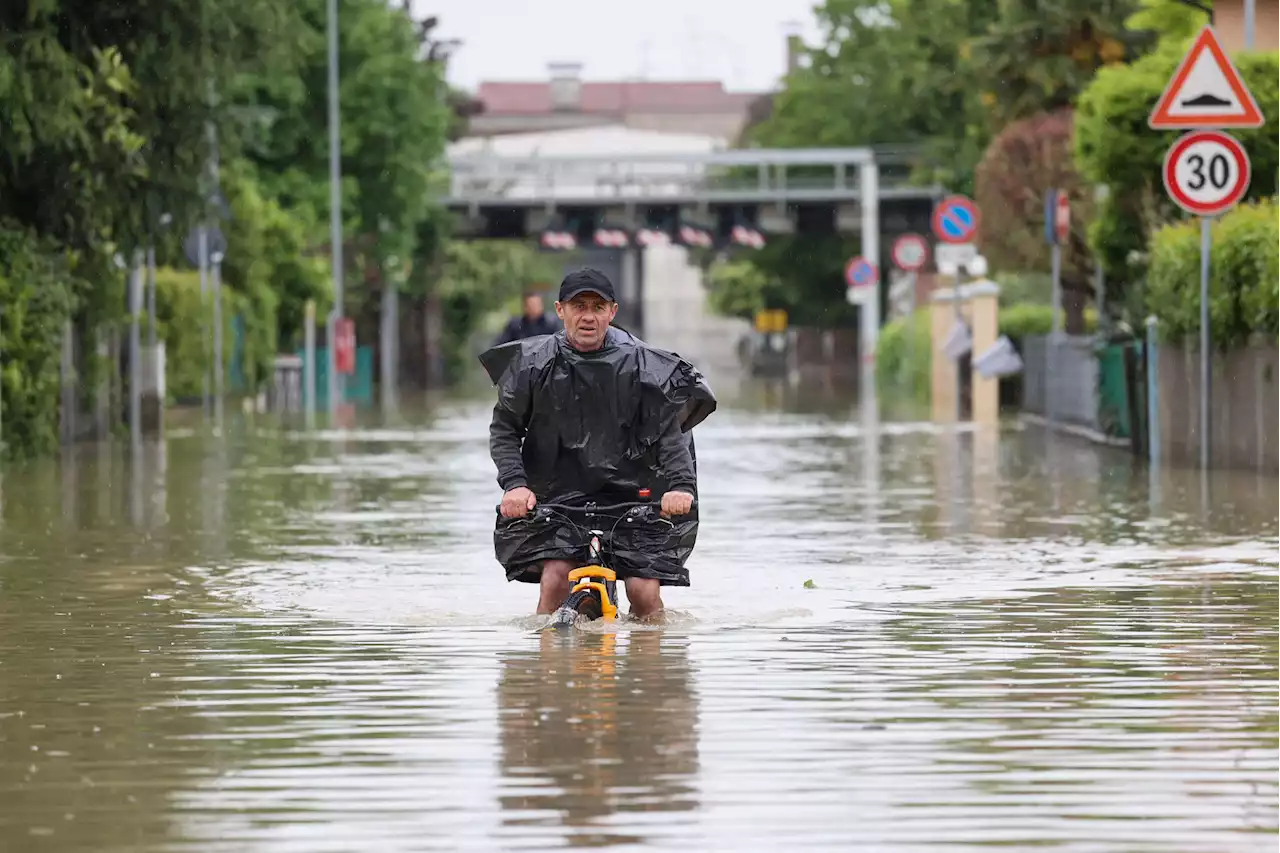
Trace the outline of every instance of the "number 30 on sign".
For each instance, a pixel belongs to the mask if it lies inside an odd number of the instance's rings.
[[[1251,165],[1247,154],[1239,142],[1229,135],[1218,131],[1197,131],[1185,135],[1176,141],[1166,155],[1163,171],[1164,184],[1171,198],[1187,212],[1201,216],[1215,216],[1233,207],[1245,195],[1251,179]]]

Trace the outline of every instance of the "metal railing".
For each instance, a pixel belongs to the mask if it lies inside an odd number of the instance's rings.
[[[599,155],[501,155],[488,151],[450,156],[451,186],[447,204],[455,206],[500,200],[533,203],[540,201],[581,201],[591,203],[613,200],[680,203],[692,201],[723,202],[852,201],[860,198],[862,169],[875,168],[897,178],[886,186],[885,174],[881,174],[879,196],[925,197],[937,193],[934,187],[909,186],[901,166],[906,157],[898,151],[889,154],[882,165],[870,148],[840,148],[836,149],[744,149],[723,151],[646,153]]]

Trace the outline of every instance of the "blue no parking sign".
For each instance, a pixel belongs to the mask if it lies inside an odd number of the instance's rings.
[[[863,257],[858,256],[851,259],[846,266],[845,275],[847,283],[850,288],[861,288],[870,287],[878,282],[878,272],[875,265]]]
[[[980,220],[980,214],[977,206],[970,198],[960,195],[946,197],[938,203],[934,210],[932,220],[932,230],[937,238],[945,243],[959,244],[971,242],[977,231]]]

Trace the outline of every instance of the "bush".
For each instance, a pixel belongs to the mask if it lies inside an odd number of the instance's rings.
[[[1210,265],[1210,322],[1213,344],[1223,349],[1244,344],[1258,334],[1274,339],[1280,329],[1276,316],[1280,299],[1277,283],[1280,278],[1280,227],[1275,199],[1239,206],[1212,225]],[[1161,338],[1168,341],[1198,340],[1200,308],[1200,223],[1196,219],[1164,226],[1153,235],[1147,285],[1148,309],[1158,318]]]
[[[998,320],[999,333],[1005,335],[1014,340],[1019,340],[1029,336],[1050,334],[1052,330],[1052,309],[1050,305],[1042,304],[1014,304],[1000,309]],[[1090,308],[1085,311],[1084,320],[1085,334],[1091,334],[1096,331],[1098,315],[1096,309]]]
[[[227,255],[223,265],[224,301],[228,288],[244,298],[235,304],[243,305],[244,333],[243,372],[248,391],[255,391],[269,378],[278,340],[286,346],[300,344],[305,302],[310,298],[317,301],[317,316],[324,317],[332,297],[326,262],[305,255],[307,222],[298,213],[285,211],[274,200],[264,197],[242,163],[234,163],[224,172],[224,186],[233,216],[227,226]]]
[[[0,376],[0,439],[5,457],[24,458],[52,451],[57,445],[60,403],[62,334],[75,302],[70,273],[53,246],[41,243],[32,233],[8,222],[0,222],[0,354],[4,366]]]
[[[712,263],[705,275],[708,305],[712,311],[723,316],[734,317],[750,320],[761,310],[765,310],[776,297],[766,274],[747,259],[719,260]]]
[[[1162,188],[1161,170],[1165,154],[1176,134],[1151,132],[1146,121],[1190,41],[1173,41],[1131,65],[1101,69],[1089,87],[1080,95],[1075,116],[1075,162],[1086,182],[1107,184],[1111,190],[1089,229],[1089,245],[1101,257],[1110,287],[1128,285],[1141,274],[1130,266],[1129,257],[1146,251],[1147,235],[1164,222],[1181,216]],[[1254,200],[1275,195],[1280,151],[1277,130],[1277,115],[1280,110],[1280,63],[1276,53],[1240,53],[1232,59],[1257,100],[1267,123],[1261,128],[1232,131],[1250,153],[1253,179],[1247,197]]]
[[[166,354],[166,389],[169,402],[199,401],[203,390],[202,318],[206,321],[208,358],[212,361],[213,351],[212,335],[213,307],[211,295],[202,306],[198,272],[161,267],[157,269],[156,290],[157,337],[165,342]],[[250,299],[229,287],[223,286],[223,349],[224,377],[228,375],[233,346],[232,320],[237,314],[244,317],[248,339],[248,329],[262,322],[252,316]]]
[[[918,399],[928,399],[930,392],[931,348],[931,322],[929,309],[916,310],[908,317],[895,319],[881,329],[877,344],[876,367],[877,382],[883,387],[899,389]]]

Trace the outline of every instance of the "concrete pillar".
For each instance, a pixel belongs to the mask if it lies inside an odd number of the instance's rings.
[[[637,336],[644,337],[646,333],[643,327],[639,269],[639,258],[640,248],[633,246],[629,246],[621,250],[621,277],[619,298],[622,303],[630,308],[634,317],[632,330]]]
[[[957,365],[943,352],[942,347],[955,324],[952,288],[938,288],[933,291],[930,310],[931,330],[931,418],[936,422],[952,422],[956,420]]]
[[[998,305],[999,285],[987,279],[981,279],[961,288],[965,311],[971,329],[973,346],[971,363],[993,346],[998,338]],[[996,425],[999,418],[999,381],[998,377],[984,378],[976,369],[971,372],[971,393],[972,397],[971,416],[974,423],[985,425]]]

